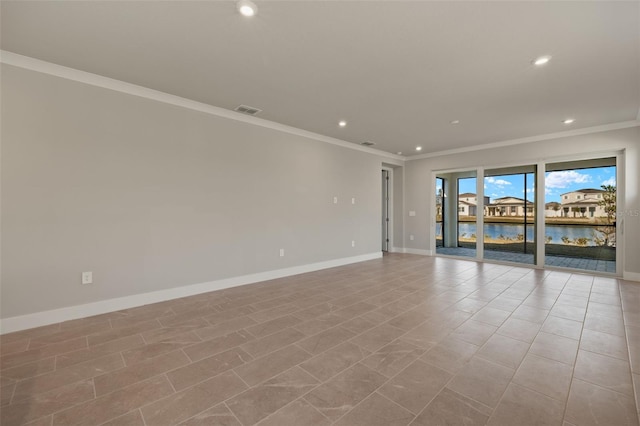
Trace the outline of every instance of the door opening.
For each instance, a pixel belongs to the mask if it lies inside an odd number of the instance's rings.
[[[486,169],[484,175],[485,207],[483,212],[484,224],[483,254],[485,259],[529,264],[536,265],[536,230],[537,226],[536,203],[536,181],[537,165],[524,165],[497,169]]]
[[[435,248],[437,254],[471,257],[476,257],[476,241],[477,197],[475,192],[477,181],[475,169],[466,171],[439,173],[435,178],[435,205],[436,209],[435,216]]]
[[[445,230],[446,226],[445,221],[445,197],[447,196],[445,193],[445,179],[440,177],[436,177],[436,207],[435,218],[436,216],[435,232],[436,248],[444,247],[445,235]]]
[[[617,157],[595,159],[546,164],[545,177],[545,265],[612,273],[617,273],[618,247],[616,237],[619,231],[617,225]]]
[[[381,246],[384,253],[389,251],[389,184],[389,171],[382,169],[382,231],[381,239],[382,243]]]

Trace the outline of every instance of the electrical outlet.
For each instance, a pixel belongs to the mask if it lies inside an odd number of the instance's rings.
[[[90,271],[86,272],[82,272],[82,284],[84,285],[88,284],[92,284],[93,281],[92,276],[92,272]]]
[[[355,247],[355,240],[352,240],[351,245],[353,247]]]
[[[414,239],[414,235],[410,235],[409,237],[412,242]]]
[[[351,202],[354,206],[356,202],[356,201],[355,197],[354,196],[351,200]]]
[[[280,249],[279,253],[280,257],[284,257],[285,254],[284,249]]]
[[[338,203],[338,197],[333,197],[333,203],[336,204]]]

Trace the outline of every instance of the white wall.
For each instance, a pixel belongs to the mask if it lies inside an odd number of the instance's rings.
[[[625,151],[624,182],[619,182],[618,200],[624,200],[624,209],[627,214],[624,217],[624,271],[637,280],[640,275],[640,218],[636,213],[640,211],[640,127],[621,129],[579,136],[567,137],[476,151],[439,156],[408,161],[405,165],[405,209],[416,211],[416,217],[407,217],[405,221],[405,233],[415,235],[415,241],[405,240],[406,247],[421,250],[430,250],[432,214],[430,210],[431,200],[435,198],[432,172],[437,170],[460,169],[474,169],[480,166],[487,168],[551,161],[559,159],[583,158],[588,155],[596,158],[603,152]]]
[[[3,64],[2,69],[2,248],[1,319],[249,274],[380,252],[380,183],[381,157],[246,123],[240,122]],[[94,284],[82,286],[80,282],[81,271],[93,271]],[[285,248],[285,257],[279,257],[279,248]]]
[[[394,221],[393,228],[393,238],[392,245],[396,248],[404,248],[404,210],[403,206],[404,202],[403,192],[404,184],[404,167],[396,167],[393,171],[393,208],[394,212],[393,221]]]

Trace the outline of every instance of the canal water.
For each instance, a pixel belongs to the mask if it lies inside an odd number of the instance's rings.
[[[551,237],[550,243],[555,244],[563,244],[562,237],[566,237],[572,240],[579,238],[588,238],[587,246],[594,246],[595,244],[593,240],[594,232],[601,238],[601,234],[597,232],[595,226],[575,225],[553,225],[547,224],[545,228],[545,233],[547,237]],[[500,239],[500,235],[506,239],[517,240],[517,236],[524,233],[524,224],[506,224],[490,223],[484,225],[484,232],[487,238],[496,239]],[[459,235],[463,238],[476,234],[476,223],[459,222]],[[534,225],[527,225],[527,241],[534,241]],[[436,235],[441,235],[441,223],[436,223]]]

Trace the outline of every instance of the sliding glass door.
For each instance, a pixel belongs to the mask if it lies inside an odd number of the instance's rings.
[[[547,164],[545,178],[545,265],[612,273],[616,273],[616,231],[617,188],[616,175],[617,170],[615,157],[598,159]]]
[[[457,187],[457,245],[460,255],[476,257],[477,243],[477,213],[478,215],[476,188],[477,180],[474,173],[474,177],[464,177],[458,178]]]
[[[484,225],[483,251],[485,259],[530,264],[535,264],[536,241],[535,237],[536,217],[535,189],[536,179],[536,165],[495,169],[489,169],[485,171],[484,184],[484,213],[483,217]]]
[[[618,271],[617,220],[618,201],[617,192],[618,156],[602,158],[487,169],[436,173],[435,192],[435,254],[470,257],[495,261],[613,273]],[[544,177],[538,175],[539,168],[544,171]],[[477,179],[478,173],[483,177],[480,183]]]
[[[445,214],[444,210],[445,206],[444,202],[445,196],[445,181],[442,177],[437,177],[435,190],[436,198],[435,203],[436,207],[435,214],[435,237],[436,247],[444,247],[444,218]]]
[[[475,170],[471,171],[441,173],[436,176],[435,189],[436,198],[435,203],[435,248],[437,254],[470,257],[476,257],[476,219],[478,213],[476,191],[477,179]]]

